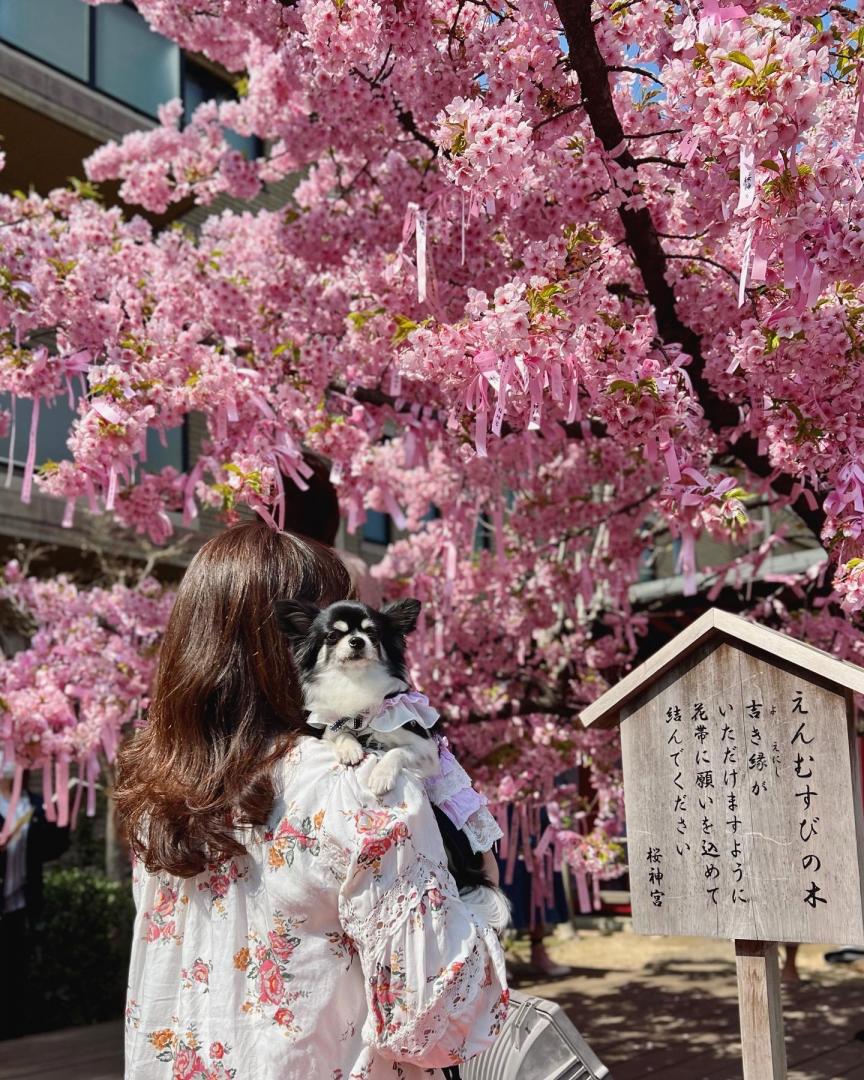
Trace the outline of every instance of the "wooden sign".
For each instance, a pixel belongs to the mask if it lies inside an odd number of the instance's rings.
[[[864,692],[864,671],[809,646],[721,611],[711,610],[586,710],[582,723],[621,727],[633,927],[639,933],[723,937],[736,942],[746,1078],[785,1077],[776,942],[864,944],[864,892],[862,888],[862,807],[851,699],[852,691]]]
[[[856,819],[860,800],[854,789],[845,694],[778,660],[717,640],[696,651],[623,712],[621,728],[633,923],[636,932],[775,941],[864,944],[861,877],[856,857]]]

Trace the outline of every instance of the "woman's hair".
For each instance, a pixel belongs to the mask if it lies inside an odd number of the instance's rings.
[[[303,726],[302,696],[290,651],[272,612],[276,599],[297,599],[323,606],[352,594],[347,570],[331,550],[311,540],[273,530],[264,523],[240,524],[211,539],[196,553],[180,585],[162,644],[147,724],[120,750],[115,796],[121,825],[134,851],[150,872],[161,870],[186,878],[202,871],[207,864],[245,852],[234,828],[238,825],[262,826],[269,818],[276,794],[271,771]]]

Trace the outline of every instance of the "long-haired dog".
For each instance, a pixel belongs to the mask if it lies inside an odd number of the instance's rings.
[[[367,749],[382,753],[367,782],[375,795],[391,790],[404,769],[422,778],[434,776],[440,771],[438,743],[431,732],[439,716],[420,695],[411,693],[405,662],[406,637],[415,629],[421,605],[416,599],[403,599],[378,610],[356,601],[339,601],[323,610],[299,601],[276,601],[275,610],[281,628],[289,639],[299,674],[309,724],[322,730],[322,738],[331,743],[337,759],[345,764],[358,764]],[[433,805],[452,874],[464,899],[490,924],[501,930],[510,918],[507,903],[500,891],[492,886],[482,866],[482,855],[474,851],[467,837],[438,806]]]

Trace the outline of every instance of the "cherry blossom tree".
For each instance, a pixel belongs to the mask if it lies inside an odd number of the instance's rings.
[[[610,850],[603,836],[621,814],[614,748],[605,736],[578,732],[573,715],[633,658],[645,621],[629,603],[644,551],[662,530],[678,539],[686,593],[697,591],[696,541],[703,536],[749,543],[751,572],[784,540],[747,514],[753,502],[795,515],[830,554],[830,563],[780,583],[762,614],[856,659],[864,591],[862,393],[861,73],[864,27],[856,9],[797,0],[770,6],[687,0],[137,0],[154,29],[225,67],[237,78],[238,100],[204,103],[184,127],[178,102],[163,107],[160,126],[99,149],[86,164],[90,185],[0,202],[0,388],[34,403],[23,498],[33,485],[66,500],[68,524],[81,505],[165,543],[176,511],[188,522],[205,506],[230,514],[242,503],[281,524],[284,484],[305,485],[304,446],[327,456],[350,528],[371,508],[388,512],[408,537],[393,545],[381,569],[391,592],[414,592],[426,605],[413,652],[414,674],[448,716],[451,736],[498,803],[518,802],[521,836],[539,835],[539,807],[548,807],[557,854],[601,872]],[[91,184],[118,178],[125,203],[158,213],[189,198],[206,205],[223,193],[243,200],[288,177],[297,183],[281,210],[214,213],[195,236],[179,227],[156,234],[140,216],[102,207]],[[205,415],[209,439],[188,473],[141,471],[147,430],[177,427],[191,411]],[[60,394],[76,403],[70,461],[36,464],[34,429]],[[577,762],[591,771],[597,796],[591,811],[554,777]],[[226,143],[225,128],[261,138],[266,152],[249,161]]]
[[[4,566],[0,589],[7,624],[11,615],[16,634],[29,640],[29,645],[0,663],[0,743],[4,759],[16,763],[13,798],[17,801],[24,769],[40,767],[47,817],[62,826],[75,823],[83,806],[90,817],[96,809],[96,786],[105,766],[112,764],[121,733],[143,717],[161,635],[173,601],[172,594],[151,576],[143,576],[134,585],[82,588],[63,575],[46,581],[27,575],[16,559]]]

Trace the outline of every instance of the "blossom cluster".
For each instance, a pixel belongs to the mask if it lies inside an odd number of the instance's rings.
[[[26,634],[28,644],[0,661],[0,742],[5,763],[22,768],[41,767],[46,794],[50,796],[48,812],[70,820],[70,778],[78,774],[72,817],[76,816],[86,788],[88,813],[94,812],[94,787],[104,761],[112,761],[124,730],[141,718],[148,703],[157,650],[174,596],[150,577],[133,586],[116,584],[109,588],[84,588],[61,576],[49,580],[25,576],[16,560],[5,564],[0,581],[0,600],[15,614],[17,632]]]

